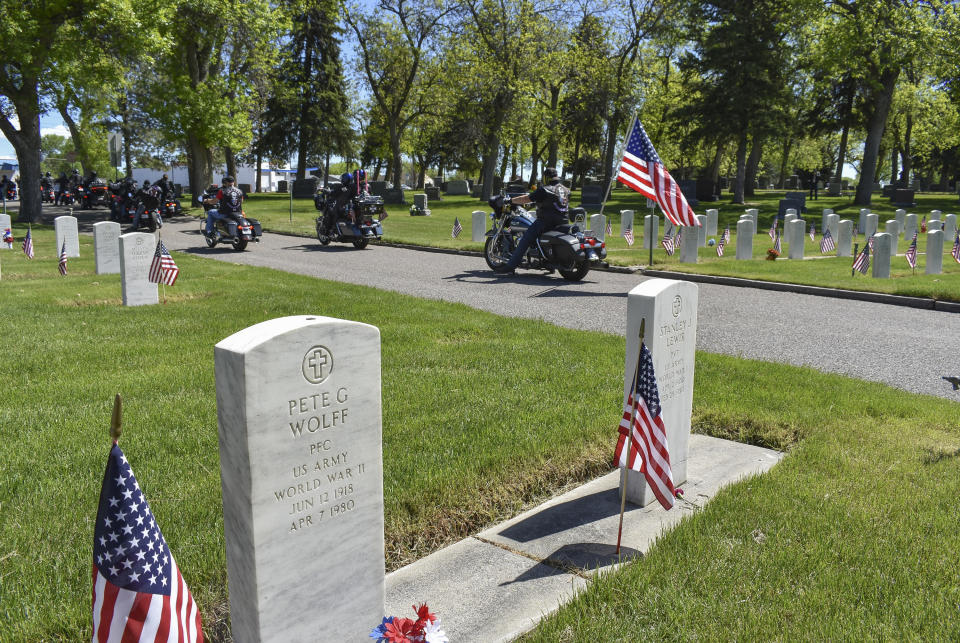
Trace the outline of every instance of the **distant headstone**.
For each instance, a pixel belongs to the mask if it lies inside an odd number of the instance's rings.
[[[385,204],[405,204],[406,202],[404,198],[404,191],[399,188],[391,188],[384,191],[383,199]]]
[[[852,220],[843,219],[839,221],[839,229],[836,238],[836,256],[841,257],[852,257],[852,242],[853,224]]]
[[[635,210],[620,210],[620,231],[621,237],[628,230],[633,230],[634,224],[634,220]]]
[[[602,205],[604,195],[602,186],[597,185],[584,185],[581,190],[581,202],[580,207],[591,209],[594,208],[598,208]]]
[[[918,229],[917,215],[913,213],[908,213],[905,218],[904,231],[904,235],[903,237],[905,241],[910,242]]]
[[[718,210],[712,208],[706,210],[706,236],[715,236],[718,232]]]
[[[842,190],[846,191],[847,190],[849,189],[849,182],[845,180],[841,181]]]
[[[452,180],[447,183],[446,193],[449,195],[458,195],[465,196],[470,194],[469,184],[464,180]]]
[[[103,221],[93,224],[93,230],[96,274],[116,274],[120,272],[120,253],[119,238],[121,231],[121,227],[119,223],[111,221]]]
[[[424,191],[430,201],[437,201],[441,200],[440,192],[440,188],[435,186],[426,186]]]
[[[800,180],[798,175],[793,175],[788,178],[787,183],[787,188],[793,190],[800,189]]]
[[[895,219],[900,225],[901,230],[904,228],[905,224],[906,211],[903,209],[897,209],[895,212]]]
[[[929,232],[935,230],[943,230],[943,222],[938,219],[932,219],[927,222],[927,231]]]
[[[824,227],[826,224],[827,216],[834,213],[833,209],[829,208],[824,208],[822,211],[821,227]]]
[[[527,183],[520,181],[512,181],[507,183],[506,190],[507,194],[511,194],[528,193],[529,191]],[[602,200],[602,194],[601,197]]]
[[[277,193],[288,193],[288,180],[280,180],[277,184]]]
[[[929,214],[931,219],[941,219],[942,221],[942,211],[937,209],[933,209],[935,210],[931,210]]]
[[[673,224],[668,218],[664,218],[664,236],[670,235],[668,236],[674,237],[679,229],[677,225]]]
[[[0,213],[0,235],[2,235],[5,230],[9,228],[12,232],[12,227],[11,218],[9,214]],[[0,249],[8,249],[8,245],[4,243],[0,243]]]
[[[695,196],[697,201],[712,202],[719,200],[719,191],[723,188],[723,182],[724,178],[721,178],[721,184],[719,190],[716,183],[708,177],[701,177],[695,181]]]
[[[54,221],[56,241],[55,256],[59,256],[65,242],[66,250],[67,257],[80,257],[79,247],[78,224],[76,217],[67,215],[55,217]]]
[[[425,210],[427,209],[428,199],[426,194],[414,194],[414,205],[418,208]]]
[[[295,199],[313,199],[320,183],[319,177],[310,176],[303,179],[298,179],[294,180],[292,188],[292,197]]]
[[[827,186],[827,195],[831,197],[838,197],[842,195],[842,184],[839,182],[829,182]]]
[[[806,213],[807,209],[806,204],[806,198],[807,194],[804,192],[786,192],[784,198],[787,200],[791,200],[799,203],[798,210],[798,214]]]
[[[697,196],[697,182],[693,180],[682,180],[678,182],[681,191],[691,208],[696,208],[699,203]]]
[[[706,229],[706,215],[695,215],[696,220],[701,224],[695,228],[698,236],[698,245],[701,247],[706,247],[707,240]]]
[[[605,241],[606,225],[606,216],[601,214],[594,214],[589,217],[589,228],[595,237],[601,241]]]
[[[793,211],[789,211],[784,215],[783,228],[783,241],[789,245],[792,241],[791,237],[793,228],[791,226],[791,222],[798,220],[797,215]]]
[[[831,213],[824,216],[823,228],[830,230],[830,232],[835,242],[839,232],[839,223],[840,219],[839,214]]]
[[[235,641],[358,641],[366,638],[371,624],[382,621],[384,605],[384,546],[380,332],[375,326],[320,316],[294,316],[265,321],[235,333],[217,344],[214,353],[225,539],[232,636]]]
[[[957,218],[955,214],[947,214],[944,218],[944,226],[943,230],[945,238],[949,244],[955,239],[957,232]]]
[[[759,213],[758,209],[754,208],[750,208],[745,211],[746,214],[750,215],[754,223],[754,231],[759,230]]]
[[[943,230],[936,230],[927,233],[926,260],[925,274],[942,274],[943,257],[944,235]]]
[[[370,181],[368,185],[369,193],[375,196],[383,196],[388,187],[387,181],[378,181]]]
[[[882,187],[881,191],[881,195],[885,198],[892,198],[894,194],[895,189],[896,189],[894,185],[890,184],[887,184]]]
[[[860,209],[859,211],[856,228],[858,234],[864,234],[866,229],[866,221],[865,219],[866,215],[870,213],[870,209]]]
[[[878,231],[879,215],[872,213],[868,213],[864,218],[864,235],[868,238]]]
[[[251,189],[251,184],[237,184],[238,190],[239,188],[244,195],[245,195],[249,194],[252,190]]]
[[[778,205],[778,218],[782,219],[788,211],[792,210],[796,213],[800,212],[802,208],[800,202],[792,199],[780,199]]]
[[[487,213],[484,211],[473,211],[472,214],[471,241],[476,242],[484,242],[486,234]]]
[[[889,236],[885,233],[878,233],[874,237],[873,251],[871,261],[872,277],[877,278],[890,278],[891,254],[891,241]]]
[[[483,184],[475,184],[471,186],[471,197],[476,198],[481,198],[483,191]]]
[[[633,288],[628,295],[624,389],[625,396],[631,386],[639,352],[641,319],[645,320],[644,342],[651,353],[661,406],[661,418],[665,427],[674,485],[680,485],[687,480],[687,461],[692,409],[698,304],[698,287],[690,282],[659,279],[650,279]],[[626,500],[643,507],[653,501],[654,497],[642,474],[631,471],[627,477]]]
[[[896,247],[894,244],[900,239],[900,224],[894,219],[886,221],[884,231],[891,236],[892,242],[892,246],[891,250],[892,254],[896,255]]]
[[[120,236],[120,269],[122,304],[128,306],[150,305],[159,303],[158,284],[148,280],[150,266],[156,249],[156,239],[152,233],[132,232]]]
[[[915,205],[915,191],[911,189],[896,189],[893,196],[891,199],[892,204],[905,206],[907,207]]]
[[[658,244],[659,232],[659,216],[655,215],[647,215],[644,217],[643,238],[643,249],[649,250],[652,246],[655,250]]]
[[[681,239],[680,258],[680,263],[697,263],[698,250],[700,246],[698,240],[699,236],[696,231],[688,227],[685,229]]]
[[[754,225],[752,219],[741,219],[737,224],[737,234],[736,259],[741,260],[747,260],[752,259],[753,245],[753,241],[755,233]]]
[[[802,219],[797,219],[789,222],[788,255],[789,259],[804,259],[805,234],[806,230],[806,222]]]

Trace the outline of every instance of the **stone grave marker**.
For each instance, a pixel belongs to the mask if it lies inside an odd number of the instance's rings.
[[[696,208],[699,203],[697,196],[697,182],[694,180],[680,180],[678,183],[681,192],[687,201],[688,205],[692,208]]]
[[[673,237],[680,228],[668,219],[670,218],[664,218],[664,236],[669,235]]]
[[[957,218],[955,214],[947,214],[944,218],[944,228],[943,226],[944,237],[947,241],[947,243],[952,243],[956,236],[957,232]]]
[[[383,196],[388,187],[387,181],[378,181],[370,181],[368,184],[369,194],[376,196]]]
[[[621,237],[628,230],[633,230],[635,213],[634,210],[621,210],[620,213],[621,218],[620,229]]]
[[[601,241],[605,241],[606,227],[606,216],[601,214],[594,214],[589,216],[589,228],[595,237]]]
[[[649,250],[650,248],[656,249],[658,245],[659,231],[659,221],[660,219],[658,215],[647,215],[644,217],[643,230],[643,249]]]
[[[430,201],[437,201],[441,200],[440,193],[440,188],[435,186],[429,186],[425,187],[424,191]]]
[[[313,199],[320,183],[319,177],[313,176],[309,176],[303,179],[294,179],[292,186],[292,197],[295,199]]]
[[[706,236],[715,236],[718,232],[718,209],[711,208],[706,210]]]
[[[842,192],[842,182],[832,181],[827,184],[827,192],[828,196],[835,197],[841,196]]]
[[[900,224],[894,219],[886,221],[885,226],[885,232],[891,235],[891,237],[894,243],[899,239],[900,235]],[[896,253],[892,247],[892,252]]]
[[[928,232],[936,230],[943,230],[943,223],[938,219],[931,219],[927,224],[927,230]]]
[[[383,198],[385,204],[392,204],[399,205],[406,204],[404,192],[401,188],[389,188],[384,191]]]
[[[584,185],[581,190],[581,201],[580,206],[589,209],[599,208],[602,204],[604,195],[602,186],[596,185]]]
[[[736,259],[741,260],[745,260],[752,259],[753,244],[754,236],[754,225],[751,218],[742,218],[737,222]]]
[[[889,236],[885,233],[879,233],[874,236],[874,242],[871,260],[872,277],[877,278],[890,278],[891,254],[891,241]]]
[[[824,227],[829,230],[835,241],[836,242],[839,231],[839,223],[840,219],[839,214],[831,213],[825,216]]]
[[[150,266],[156,249],[156,239],[152,233],[133,232],[119,236],[122,305],[127,306],[149,305],[159,303],[158,284],[148,280]]]
[[[935,209],[930,211],[930,219],[942,219],[942,211],[937,209]]]
[[[471,240],[474,242],[481,242],[485,240],[486,233],[487,213],[484,211],[473,211],[472,214]]]
[[[464,180],[452,180],[447,183],[446,193],[449,195],[461,195],[465,196],[470,194],[470,190],[468,182]]]
[[[805,234],[806,228],[806,221],[802,219],[795,219],[788,224],[789,229],[788,240],[788,259],[804,259]]]
[[[431,213],[427,206],[428,204],[428,198],[426,194],[414,194],[414,206],[417,212],[422,213],[423,216],[430,216]]]
[[[942,274],[943,258],[944,234],[942,230],[935,230],[927,233],[926,259],[925,274]]]
[[[680,263],[697,263],[699,244],[698,233],[697,235],[696,230],[690,227],[686,227],[681,238],[680,251]]]
[[[906,211],[903,209],[897,209],[895,212],[895,217],[896,221],[900,224],[900,229],[903,230],[905,223]]]
[[[695,215],[696,220],[701,224],[695,228],[696,232],[697,232],[698,244],[701,247],[706,247],[707,240],[706,229],[706,215]]]
[[[827,220],[828,216],[834,213],[832,208],[825,208],[822,210],[821,229],[827,228]]]
[[[2,235],[6,229],[10,229],[12,233],[12,227],[11,218],[9,214],[0,213],[0,235]],[[8,245],[4,243],[0,243],[0,249],[8,249]],[[2,239],[2,236],[0,236],[0,239]]]
[[[382,621],[384,606],[384,535],[382,469],[380,332],[375,326],[320,316],[292,316],[262,322],[231,335],[214,346],[224,523],[232,635],[235,641],[365,641],[372,626]]]
[[[93,230],[96,274],[115,274],[120,272],[120,253],[119,238],[121,231],[121,224],[111,221],[103,221],[93,224]]]
[[[277,193],[288,193],[288,180],[279,180],[277,184]]]
[[[624,389],[625,395],[631,386],[639,352],[641,319],[645,320],[644,341],[651,353],[661,406],[661,416],[666,430],[669,455],[674,484],[680,485],[687,480],[687,462],[692,408],[697,321],[698,287],[691,282],[662,279],[651,279],[633,288],[628,295]],[[626,489],[626,499],[635,504],[644,506],[656,500],[642,473],[629,471]]]
[[[877,233],[878,229],[879,215],[873,213],[869,213],[865,216],[864,227],[864,233],[867,238]]]
[[[839,221],[839,226],[838,233],[836,237],[836,247],[837,251],[836,256],[841,257],[852,257],[852,240],[853,224],[852,220],[843,219]]]
[[[905,218],[904,233],[904,240],[908,242],[912,240],[913,236],[918,230],[917,214],[912,213],[908,213]]]
[[[799,218],[797,217],[795,212],[788,210],[784,217],[783,224],[783,237],[782,241],[790,245],[792,230],[791,223]]]
[[[866,216],[871,213],[869,209],[860,209],[859,211],[857,223],[857,234],[865,234],[866,230]]]
[[[895,189],[894,194],[891,198],[891,202],[895,205],[911,206],[915,205],[915,190],[911,189]]]
[[[758,209],[754,208],[749,208],[745,212],[750,215],[753,221],[754,225],[754,230],[759,230],[759,214]]]
[[[54,221],[56,242],[55,256],[59,256],[61,250],[65,241],[66,247],[66,253],[68,257],[80,257],[79,247],[78,224],[76,217],[67,215],[55,217]]]

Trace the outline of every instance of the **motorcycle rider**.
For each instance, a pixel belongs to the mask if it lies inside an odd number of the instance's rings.
[[[47,193],[53,186],[53,181],[50,172],[46,172],[44,176],[40,179],[40,185],[43,196],[45,197]]]
[[[159,209],[159,189],[151,187],[149,180],[144,180],[142,188],[136,192],[134,199],[139,203],[133,218],[133,225],[130,231],[138,231],[141,216],[146,209]]]
[[[240,189],[234,186],[234,178],[228,175],[223,177],[222,186],[214,197],[204,200],[204,205],[216,205],[216,209],[210,209],[207,213],[205,231],[206,236],[219,236],[219,232],[215,228],[215,221],[227,219],[241,214],[242,210],[243,193]]]
[[[567,222],[567,216],[570,191],[560,180],[556,169],[551,167],[543,170],[543,181],[532,193],[511,197],[511,203],[519,205],[527,204],[532,202],[537,204],[537,217],[521,237],[516,248],[507,263],[497,268],[496,273],[512,273],[522,261],[530,245],[543,233],[551,230]]]
[[[7,192],[7,188],[9,181],[8,177],[4,174],[0,179],[0,198],[4,201],[6,200]]]
[[[55,201],[55,205],[60,205],[63,192],[67,191],[69,184],[69,180],[67,177],[65,172],[61,172],[60,176],[56,179]]]
[[[165,172],[158,181],[153,184],[161,189],[161,199],[166,199],[168,195],[171,191],[171,186],[169,182],[168,176]]]

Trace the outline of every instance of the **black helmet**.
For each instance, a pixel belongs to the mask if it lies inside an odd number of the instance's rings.
[[[558,173],[556,169],[552,167],[548,167],[543,169],[543,176],[544,180],[554,179],[558,177]]]
[[[51,177],[51,173],[49,171],[45,173],[45,177]]]
[[[143,183],[143,187],[145,188],[149,186],[150,186],[150,181],[145,179]]]
[[[91,178],[97,178],[97,172],[95,171],[91,171]]]
[[[223,177],[223,182],[226,183],[234,183],[234,177],[232,176],[228,175]]]

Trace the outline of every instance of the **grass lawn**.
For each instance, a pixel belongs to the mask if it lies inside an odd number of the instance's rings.
[[[719,210],[719,231],[729,224],[733,236],[724,257],[717,257],[713,246],[701,249],[698,264],[680,264],[678,253],[671,257],[658,244],[653,254],[653,268],[661,269],[925,297],[960,302],[960,266],[950,255],[953,239],[944,240],[943,275],[926,275],[926,235],[918,237],[919,258],[916,272],[910,270],[903,255],[910,241],[899,240],[897,250],[901,256],[892,258],[891,279],[883,280],[851,274],[852,258],[821,257],[819,249],[821,210],[830,207],[843,218],[857,219],[859,207],[851,205],[851,197],[821,197],[817,201],[809,200],[807,217],[817,225],[817,237],[815,242],[804,236],[805,257],[817,259],[790,261],[786,259],[789,246],[784,243],[782,258],[773,263],[763,260],[772,243],[767,233],[783,191],[758,191],[757,196],[742,206],[723,201],[699,204],[697,213],[713,206]],[[431,217],[410,217],[407,206],[387,206],[389,217],[384,224],[384,239],[389,242],[480,251],[483,244],[470,241],[470,224],[472,210],[490,210],[477,199],[461,196],[444,196],[442,200],[429,203]],[[260,218],[266,229],[313,236],[316,211],[310,200],[294,200],[292,219],[288,195],[255,194],[248,197],[246,209],[252,216]],[[649,212],[644,197],[625,189],[615,189],[605,209],[612,218],[613,235],[607,239],[609,264],[624,266],[648,265],[649,251],[642,249],[639,235],[631,248],[620,235],[620,210],[635,209],[635,229],[642,231],[642,216]],[[760,229],[753,242],[755,260],[736,262],[736,223],[745,208],[759,208]],[[921,194],[916,196],[918,205],[909,210],[921,216],[936,208],[946,214],[960,211],[956,195],[938,194]],[[884,221],[894,218],[896,208],[877,194],[870,210],[879,215],[880,231],[884,231]],[[459,218],[465,229],[457,240],[451,237],[454,218]],[[571,203],[579,203],[579,192],[574,192]],[[856,240],[861,246],[866,241],[861,234]]]
[[[213,372],[213,344],[234,332],[262,320],[291,314],[318,313],[375,324],[382,333],[385,509],[388,566],[394,568],[609,469],[622,390],[624,338],[497,316],[466,307],[174,253],[182,274],[161,306],[122,308],[118,275],[95,275],[91,237],[81,237],[81,258],[70,259],[67,278],[57,275],[52,229],[36,226],[37,259],[29,261],[18,251],[0,252],[6,355],[0,366],[6,389],[0,405],[0,583],[0,640],[9,641],[78,640],[88,637],[93,520],[108,448],[108,426],[114,392],[124,396],[124,436],[120,441],[201,608],[209,639],[226,639],[226,579]],[[735,485],[657,544],[646,558],[601,581],[535,635],[545,640],[609,640],[649,632],[656,638],[777,638],[810,637],[956,638],[960,633],[960,589],[956,561],[960,556],[956,497],[960,491],[960,404],[799,368],[698,353],[693,424],[699,432],[792,451],[769,475]]]

